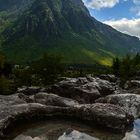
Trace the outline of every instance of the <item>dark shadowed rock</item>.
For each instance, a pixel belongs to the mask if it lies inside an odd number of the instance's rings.
[[[118,78],[114,75],[108,74],[103,74],[98,77],[101,79],[106,80],[110,82],[116,82]]]
[[[108,103],[112,104],[117,105],[125,109],[128,114],[132,114],[135,118],[140,117],[140,95],[133,94],[129,94],[130,93],[126,94],[122,94],[114,95],[110,95],[104,98],[100,98],[95,101],[97,102],[104,103]]]
[[[17,93],[22,93],[26,95],[34,95],[44,89],[40,87],[25,87],[27,86],[20,88],[19,87]]]
[[[140,88],[140,80],[130,80],[132,81],[127,81],[124,87],[124,88],[128,90],[132,90],[138,88]]]
[[[27,103],[34,103],[34,97],[33,96],[29,96],[25,94],[21,93],[19,93],[18,96],[19,98]]]
[[[136,94],[140,95],[140,80],[130,80],[132,81],[127,81],[125,85],[124,86],[125,89],[130,93]]]
[[[105,80],[103,80],[99,78],[87,77],[83,77],[85,78],[67,78],[59,83],[54,85],[47,89],[49,90],[46,91],[65,97],[74,99],[82,103],[93,103],[97,98],[111,94],[113,94],[115,89],[114,90],[114,86],[109,82]]]
[[[113,94],[115,90],[115,88],[109,81],[100,79],[101,78],[94,78],[93,84],[94,84],[96,88],[97,86],[97,88],[101,94],[101,96],[105,96],[111,94]]]

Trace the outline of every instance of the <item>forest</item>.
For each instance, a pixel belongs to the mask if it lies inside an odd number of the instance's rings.
[[[27,64],[19,65],[14,64],[14,63],[7,60],[5,55],[1,53],[0,56],[0,89],[1,93],[0,94],[8,95],[16,92],[16,91],[18,87],[27,86],[38,86],[45,87],[49,85],[52,85],[62,79],[60,78],[67,77],[80,77],[88,75],[86,74],[91,74],[97,76],[101,74],[113,74],[120,78],[121,83],[120,81],[121,86],[123,86],[127,80],[130,80],[134,78],[139,78],[140,74],[140,54],[136,54],[135,56],[126,55],[125,57],[121,58],[115,57],[112,61],[112,66],[110,67],[103,66],[99,65],[98,64],[89,66],[90,65],[85,65],[79,64],[71,65],[65,64],[62,62],[62,58],[59,56],[57,56],[45,54],[39,59],[35,61],[33,61]]]

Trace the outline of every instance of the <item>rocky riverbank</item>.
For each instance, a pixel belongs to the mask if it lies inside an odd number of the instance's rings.
[[[102,75],[99,77],[91,77],[91,76],[76,78],[66,78],[62,81],[58,83],[47,88],[35,87],[25,87],[19,88],[17,92],[13,95],[7,96],[0,96],[0,138],[4,139],[6,135],[6,130],[10,128],[10,126],[15,124],[17,122],[24,120],[29,120],[33,118],[39,119],[44,117],[49,118],[53,117],[57,118],[58,117],[84,121],[94,125],[95,124],[111,129],[120,131],[125,130],[127,126],[132,125],[133,121],[140,116],[140,96],[138,91],[140,87],[139,81],[132,81],[126,82],[125,89],[121,89],[118,85],[118,80],[115,76],[111,75]],[[136,95],[134,88],[138,90]]]

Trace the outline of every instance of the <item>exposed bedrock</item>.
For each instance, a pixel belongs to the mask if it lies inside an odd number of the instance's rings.
[[[3,137],[5,136],[5,133],[8,128],[17,121],[24,120],[29,120],[35,117],[37,119],[44,117],[50,117],[48,118],[57,117],[66,118],[78,120],[82,120],[86,122],[90,122],[90,124],[97,124],[106,128],[110,128],[114,130],[124,130],[128,124],[132,124],[133,120],[133,117],[127,114],[122,108],[115,105],[98,103],[93,104],[75,105],[67,107],[57,106],[49,106],[45,105],[44,101],[40,100],[38,101],[41,103],[28,103],[24,101],[17,96],[17,94],[10,96],[0,96],[0,100],[1,100],[0,104],[0,108],[1,112],[0,113],[0,136]],[[45,95],[43,94],[38,94],[39,97]],[[60,104],[62,103],[60,99]],[[57,103],[59,102],[57,99]]]
[[[105,97],[97,99],[96,102],[101,103],[108,103],[120,106],[121,107],[124,109],[125,109],[125,111],[132,115],[136,118],[140,117],[140,95],[139,95],[128,93],[124,94],[121,94],[109,95]]]
[[[47,89],[47,92],[50,92],[58,95],[61,96],[74,99],[80,102],[81,103],[94,103],[94,102],[97,98],[112,94],[113,94],[115,90],[115,86],[114,88],[113,84],[106,80],[103,80],[99,78],[88,77],[84,77],[82,78],[67,78],[59,83],[54,85]]]

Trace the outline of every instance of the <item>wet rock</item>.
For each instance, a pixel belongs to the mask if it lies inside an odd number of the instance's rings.
[[[0,95],[0,139],[6,136],[6,130],[12,125],[18,121],[19,122],[23,120],[31,120],[34,118],[38,119],[47,118],[58,118],[58,117],[78,120],[82,120],[84,122],[88,122],[93,125],[96,124],[100,126],[114,130],[124,130],[127,125],[132,125],[134,118],[140,117],[140,95],[132,94],[113,94],[122,91],[118,88],[116,92],[116,86],[114,86],[114,81],[105,77],[100,78],[88,76],[87,77],[73,78],[67,78],[60,82],[48,88],[34,87],[25,87],[18,89],[18,94],[8,96],[4,96]],[[136,83],[132,87],[139,87],[138,82],[132,82]]]
[[[34,96],[34,100],[37,104],[38,103],[45,105],[60,106],[65,107],[77,105],[80,104],[76,101],[71,99],[58,96],[59,95],[44,93],[39,93]]]
[[[99,78],[88,77],[84,77],[82,78],[68,78],[50,87],[49,87],[47,91],[58,95],[61,96],[74,99],[80,102],[81,103],[94,103],[94,101],[98,98],[102,96],[107,96],[105,95],[113,94],[115,89],[114,87],[109,81],[103,80]]]
[[[134,126],[133,131],[130,132],[130,131],[126,133],[124,138],[121,140],[140,140],[140,130],[139,132],[140,128],[140,120],[139,119],[134,121]]]
[[[122,94],[114,95],[110,95],[104,98],[100,98],[95,101],[97,102],[104,103],[108,103],[112,104],[117,105],[125,109],[127,113],[132,114],[135,118],[140,117],[140,95],[133,94],[127,93],[129,94]]]
[[[74,130],[69,134],[64,133],[62,136],[60,136],[58,140],[100,140],[97,138],[91,137],[91,136],[84,133],[79,132],[79,131]]]
[[[24,104],[16,105],[9,107],[7,107],[3,108],[3,112],[0,113],[0,135],[1,137],[7,135],[3,132],[7,132],[4,130],[8,129],[9,126],[14,125],[14,123],[24,120],[29,120],[35,117],[37,119],[46,117],[50,117],[50,118],[54,117],[58,118],[57,117],[73,119],[77,119],[82,120],[88,122],[90,122],[90,124],[95,124],[95,123],[104,127],[109,128],[116,130],[120,130],[125,129],[126,125],[132,123],[123,109],[114,105],[106,104],[101,104],[85,105],[70,107],[61,107],[47,106],[36,103],[32,103],[28,104]]]

